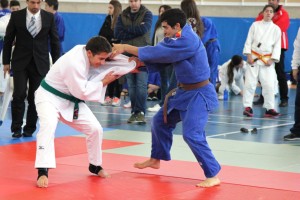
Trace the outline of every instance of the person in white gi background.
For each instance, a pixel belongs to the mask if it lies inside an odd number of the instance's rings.
[[[244,79],[244,77],[246,69],[246,63],[241,56],[237,55],[234,55],[231,59],[224,63],[219,69],[219,76],[221,81],[221,85],[219,89],[218,95],[218,99],[220,100],[224,99],[224,93],[225,89],[232,92],[236,95],[243,95]]]
[[[12,14],[8,13],[7,14],[1,17],[0,18],[0,40],[3,40],[4,36],[5,36],[6,28],[10,19],[11,15]],[[6,76],[6,78],[4,78],[4,74],[2,62],[2,50],[1,48],[0,65],[0,96],[4,93],[7,83],[7,78],[8,80],[9,76]],[[11,1],[10,2],[10,8],[11,12],[17,11],[20,10],[20,5],[19,1],[13,0]]]
[[[256,87],[258,80],[260,81],[262,88],[262,94],[265,99],[263,107],[266,108],[265,117],[275,117],[281,115],[275,111],[274,106],[275,99],[274,94],[275,94],[274,87],[274,79],[276,79],[275,72],[274,63],[279,61],[281,48],[281,29],[271,21],[274,15],[275,9],[272,5],[266,5],[263,9],[263,20],[254,22],[251,26],[248,33],[243,52],[247,57],[247,68],[245,76],[245,85],[243,99],[243,104],[245,109],[243,114],[249,117],[253,116],[252,104]]]
[[[90,101],[103,102],[107,85],[129,71],[135,68],[135,61],[128,62],[128,58],[126,58],[126,65],[122,68],[106,66],[105,61],[109,56],[111,51],[111,45],[104,37],[98,36],[90,39],[86,45],[78,45],[62,56],[52,67],[38,89],[35,94],[35,102],[40,124],[40,128],[37,135],[35,168],[38,168],[38,174],[37,187],[48,187],[48,168],[56,168],[54,141],[54,136],[58,121],[60,121],[87,135],[86,140],[90,172],[104,178],[109,177],[109,174],[103,170],[101,166],[102,162],[102,152],[101,150],[103,131],[102,127],[99,122],[90,109],[83,101]]]

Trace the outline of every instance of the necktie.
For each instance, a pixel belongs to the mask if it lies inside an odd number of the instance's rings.
[[[33,37],[35,37],[37,33],[37,27],[36,29],[35,19],[33,15],[32,17],[28,27],[28,30]]]

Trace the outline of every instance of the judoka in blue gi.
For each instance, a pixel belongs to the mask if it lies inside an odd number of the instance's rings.
[[[171,161],[170,151],[172,144],[172,132],[175,128],[177,123],[182,121],[183,133],[183,138],[192,151],[200,165],[203,168],[206,179],[195,186],[202,187],[210,187],[221,184],[217,176],[221,168],[214,156],[207,142],[204,128],[206,126],[209,112],[217,107],[218,103],[217,96],[214,86],[208,80],[210,76],[210,71],[205,48],[199,37],[195,34],[190,25],[186,25],[186,18],[184,13],[179,9],[171,9],[163,13],[161,17],[165,36],[164,40],[159,43],[155,46],[137,47],[126,44],[115,44],[113,54],[127,52],[133,55],[137,55],[140,61],[144,62],[149,71],[155,71],[160,69],[163,65],[168,66],[171,62],[174,66],[176,77],[179,83],[177,88],[167,95],[164,105],[153,118],[151,131],[152,133],[152,149],[150,159],[140,163],[135,163],[135,167],[141,169],[149,167],[157,170],[160,166],[160,160]]]
[[[204,31],[203,36],[201,39],[206,49],[208,60],[208,61],[210,68],[210,82],[215,86],[216,86],[216,82],[218,75],[218,65],[220,53],[220,44],[218,40],[218,36],[216,28],[212,21],[210,19],[203,17],[201,17],[204,27]]]

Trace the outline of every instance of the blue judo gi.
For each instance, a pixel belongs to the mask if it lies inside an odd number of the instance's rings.
[[[216,81],[218,77],[218,66],[220,54],[220,44],[218,40],[218,36],[216,28],[212,21],[210,19],[203,17],[201,17],[204,27],[204,32],[203,34],[202,41],[206,49],[207,53],[208,61],[210,68],[210,80],[213,85],[216,86]]]
[[[55,22],[59,38],[60,44],[60,55],[62,55],[64,53],[62,44],[64,40],[65,34],[65,27],[63,18],[57,11],[54,16],[55,16]]]
[[[157,114],[153,117],[151,130],[152,134],[152,147],[151,158],[167,161],[171,159],[170,152],[172,141],[172,132],[175,128],[177,123],[182,121],[183,133],[183,138],[190,148],[204,171],[205,176],[208,178],[216,176],[221,168],[211,151],[206,139],[205,128],[208,118],[208,113],[217,107],[218,103],[216,91],[213,85],[210,83],[202,87],[192,90],[176,89],[176,94],[170,97],[167,106],[168,114],[167,116],[168,122],[164,124],[163,115],[163,109],[160,109]],[[146,65],[149,71],[155,71],[164,66],[168,66],[172,62],[178,83],[189,84],[201,82],[209,79],[210,75],[210,71],[205,48],[199,37],[195,34],[190,25],[185,25],[182,30],[181,37],[177,38],[166,38],[155,46],[140,47],[138,51],[138,56]]]

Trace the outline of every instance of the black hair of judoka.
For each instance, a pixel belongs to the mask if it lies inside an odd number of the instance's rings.
[[[164,12],[161,16],[161,22],[165,22],[172,27],[173,27],[177,24],[175,23],[179,23],[181,28],[183,28],[185,26],[186,22],[186,16],[184,12],[181,10],[176,8],[174,9],[170,9]]]
[[[106,53],[110,53],[112,50],[112,48],[110,44],[106,38],[101,36],[96,36],[91,38],[90,38],[86,45],[86,50],[90,50],[93,54],[94,55],[104,52]]]

